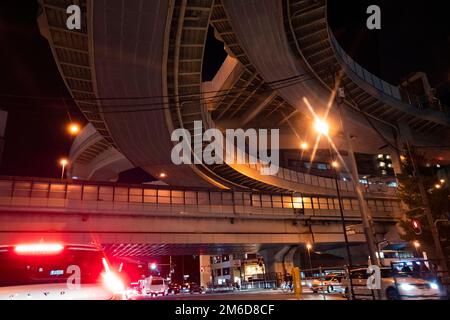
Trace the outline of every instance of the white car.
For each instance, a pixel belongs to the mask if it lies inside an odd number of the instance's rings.
[[[381,288],[380,293],[382,299],[391,300],[413,300],[436,299],[442,299],[443,293],[437,283],[433,281],[413,277],[411,273],[397,271],[394,277],[394,271],[390,268],[381,268]],[[351,271],[351,275],[353,287],[353,291],[356,297],[362,299],[371,299],[372,294],[372,290],[368,289],[367,284],[368,275],[366,268],[360,268]],[[345,289],[345,296],[350,299],[350,282],[348,278],[342,280],[342,284]],[[375,297],[377,297],[378,293],[374,291]]]
[[[164,296],[168,294],[169,287],[168,284],[164,278],[156,276],[151,276],[140,281],[141,289],[141,293],[154,296],[162,295]]]
[[[342,283],[342,275],[328,275],[322,278],[314,279],[308,284],[308,285],[313,292],[313,293],[317,293],[320,291],[325,291],[328,293],[338,292],[342,292],[344,290],[341,290],[342,286],[341,281]]]
[[[121,298],[124,287],[119,277],[110,269],[106,259],[101,251],[95,247],[86,245],[66,245],[55,243],[38,243],[36,244],[28,244],[0,246],[0,300],[104,300]]]

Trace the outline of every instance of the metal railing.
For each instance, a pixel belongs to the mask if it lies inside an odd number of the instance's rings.
[[[326,178],[283,168],[279,168],[277,178],[291,182],[309,186],[327,189],[334,192],[336,190],[335,181],[333,178]],[[365,188],[363,188],[363,192],[367,194],[390,196],[396,196],[397,188],[389,186],[385,184],[370,184]],[[347,192],[351,193],[355,192],[353,181],[348,181],[338,180],[339,186],[341,192]],[[249,164],[247,161],[246,166],[252,169],[259,171],[264,166],[260,164]]]
[[[232,190],[175,188],[162,186],[144,185],[129,185],[109,183],[99,183],[67,180],[15,177],[0,177],[0,207],[61,209],[66,211],[109,212],[128,214],[152,214],[156,213],[193,215],[256,216],[275,217],[319,217],[340,218],[338,198],[334,197],[294,194],[274,194]],[[374,218],[389,219],[398,218],[401,213],[400,200],[384,199],[368,199],[367,202]],[[342,201],[345,217],[360,218],[359,204],[356,198],[349,198],[343,197]]]
[[[338,42],[334,36],[332,32],[330,32],[330,39],[333,46],[336,52],[339,56],[341,60],[345,62],[346,64],[353,72],[356,75],[362,80],[366,82],[383,93],[397,100],[402,101],[402,98],[399,87],[390,84],[371,73],[365,69],[351,58],[345,51]]]

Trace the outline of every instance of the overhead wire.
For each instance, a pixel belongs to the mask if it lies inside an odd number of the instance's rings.
[[[191,99],[182,101],[183,103],[208,102],[216,102],[216,100],[242,93],[250,89],[257,89],[257,86],[250,85],[245,87],[235,87],[230,89],[211,91],[193,94],[164,96],[138,97],[106,98],[93,98],[87,100],[116,100],[120,101],[125,100],[155,99],[159,97],[175,98],[176,97],[191,97]],[[141,112],[156,111],[170,109],[169,103],[165,102],[145,102],[143,103],[121,104],[99,104],[103,111],[90,111],[84,110],[85,113],[104,114]],[[296,76],[265,83],[268,87],[260,90],[261,93],[286,88],[312,79],[303,74]],[[50,97],[15,96],[13,95],[0,95],[0,97],[9,98],[48,100],[61,99],[61,97],[56,98]],[[216,95],[210,98],[205,98],[203,95],[224,92],[223,94]],[[65,98],[65,100],[73,100],[76,102],[82,102],[86,100],[74,98],[69,99]],[[105,111],[109,108],[128,108],[123,110],[117,110]],[[131,108],[144,107],[149,107],[153,106],[156,108],[145,108],[133,109]],[[193,99],[192,97],[197,97]]]

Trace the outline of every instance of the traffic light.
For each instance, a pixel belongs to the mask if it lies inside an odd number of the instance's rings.
[[[411,223],[413,232],[417,235],[418,235],[422,234],[422,230],[420,222],[416,220],[412,220]]]

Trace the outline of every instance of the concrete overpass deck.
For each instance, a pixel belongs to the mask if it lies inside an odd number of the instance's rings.
[[[178,247],[195,247],[197,252],[215,252],[229,248],[255,248],[267,245],[294,245],[311,242],[318,243],[343,242],[342,226],[339,214],[339,202],[337,198],[309,195],[256,193],[245,191],[226,191],[215,189],[194,189],[95,183],[76,181],[2,177],[0,181],[0,243],[47,240],[60,240],[85,243],[93,242],[112,245],[138,244],[149,250],[158,250],[167,245]],[[393,199],[367,199],[372,213],[376,231],[381,235],[386,234],[397,222],[401,215],[400,201]],[[342,201],[347,225],[358,226],[361,222],[357,199],[344,197]],[[354,234],[350,236],[350,241],[356,243],[365,242],[363,232],[356,227]]]

